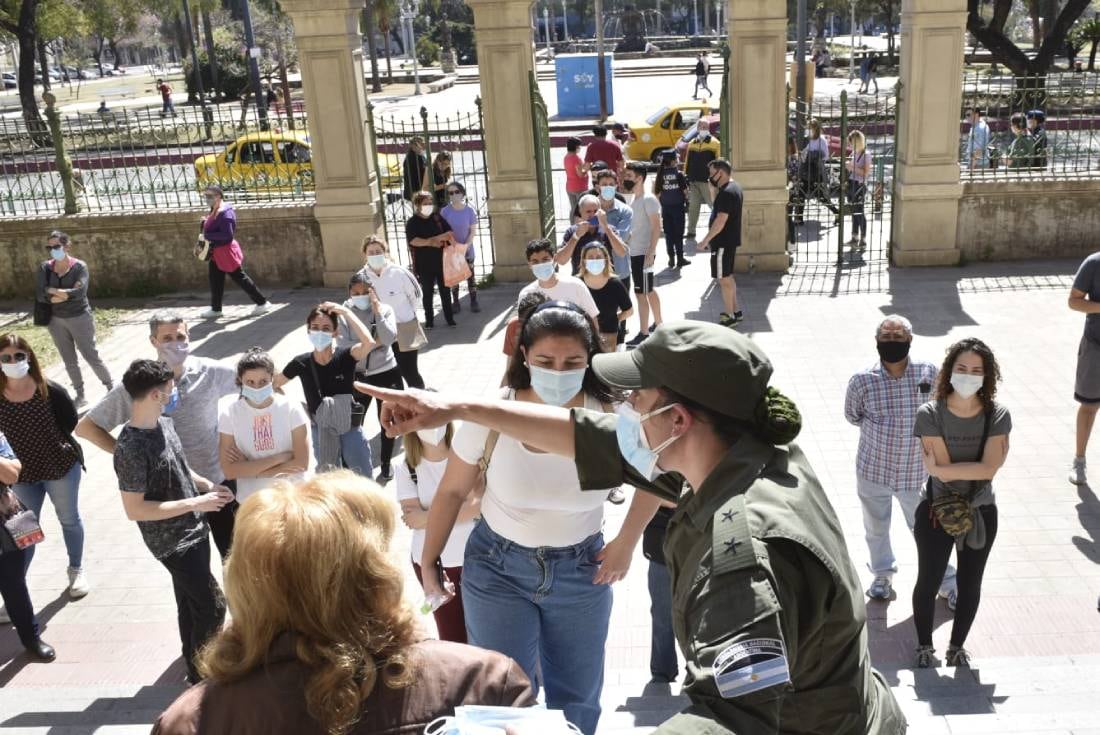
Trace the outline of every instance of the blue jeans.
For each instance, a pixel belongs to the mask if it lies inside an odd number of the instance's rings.
[[[672,623],[672,596],[670,576],[666,565],[649,560],[648,579],[648,588],[651,601],[651,629],[650,666],[651,676],[672,682],[676,680],[678,672],[678,665],[675,640]]]
[[[341,453],[341,461],[344,467],[364,477],[371,478],[373,469],[372,456],[369,439],[364,432],[363,427],[356,427],[340,435]],[[311,436],[316,460],[320,462],[317,456],[318,441],[316,426],[311,424]]]
[[[84,529],[78,508],[78,494],[81,478],[82,469],[79,462],[75,462],[63,477],[55,480],[14,484],[13,490],[24,505],[40,517],[45,497],[49,495],[62,529],[62,533],[69,559],[69,566],[73,568],[81,568],[84,542]],[[35,546],[25,549],[25,563],[28,568],[34,555]]]
[[[594,735],[600,715],[600,699],[604,676],[605,648],[612,605],[611,586],[591,583],[600,564],[593,559],[604,544],[602,533],[594,534],[577,545],[561,548],[520,546],[493,532],[484,520],[478,524],[467,542],[463,572],[463,601],[469,644],[500,652],[514,659],[534,683],[540,670],[548,708],[564,710],[565,717],[587,735]]]

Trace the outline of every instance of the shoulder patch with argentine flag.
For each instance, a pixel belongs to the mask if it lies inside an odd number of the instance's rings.
[[[767,688],[790,682],[789,668],[783,641],[776,638],[756,638],[739,641],[728,646],[717,655],[712,668],[714,680],[721,696],[726,699],[740,697]]]

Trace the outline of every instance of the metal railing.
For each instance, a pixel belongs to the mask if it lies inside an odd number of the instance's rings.
[[[311,150],[303,110],[269,109],[265,126],[261,124],[254,107],[227,104],[215,106],[179,108],[175,114],[162,115],[160,109],[121,109],[60,116],[63,146],[72,164],[78,211],[91,213],[153,211],[203,205],[201,188],[209,183],[220,184],[234,202],[310,201],[314,198]],[[0,218],[60,214],[64,209],[64,186],[50,134],[28,129],[21,117],[0,118]]]
[[[1067,72],[1034,77],[1020,77],[974,73],[965,76],[963,82],[962,123],[960,129],[960,165],[962,180],[1054,180],[1100,178],[1100,74]],[[1041,110],[1045,117],[1041,133],[1018,136],[1013,132],[1011,122],[1014,115],[1025,116],[1031,110]],[[967,112],[975,106],[981,109],[989,129],[989,145],[984,147],[971,134],[971,127]]]

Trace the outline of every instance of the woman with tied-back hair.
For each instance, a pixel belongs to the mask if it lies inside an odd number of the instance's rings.
[[[183,693],[157,720],[153,735],[192,735],[196,733],[262,733],[266,735],[365,735],[379,733],[419,733],[432,719],[451,714],[457,705],[529,706],[535,702],[527,679],[516,664],[504,656],[457,643],[425,639],[404,596],[403,572],[390,551],[397,509],[376,484],[346,471],[323,474],[298,484],[282,483],[257,493],[243,503],[237,516],[233,552],[225,568],[225,594],[233,619],[204,649],[197,662],[205,681]]]

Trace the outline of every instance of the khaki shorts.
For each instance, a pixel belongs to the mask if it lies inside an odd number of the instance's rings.
[[[1100,403],[1100,344],[1083,335],[1079,346],[1075,387],[1075,398],[1079,403],[1092,404]]]

